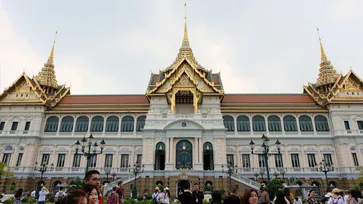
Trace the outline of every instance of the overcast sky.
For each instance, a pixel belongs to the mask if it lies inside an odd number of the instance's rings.
[[[166,68],[174,61],[181,43],[183,34],[184,0],[142,0],[122,1],[64,0],[60,1],[38,0],[0,0],[0,91],[9,86],[24,70],[30,77],[37,74],[49,55],[55,32],[58,31],[55,53],[55,67],[58,83],[71,85],[71,94],[144,94],[150,77],[150,73]],[[320,53],[316,28],[319,27],[327,57],[339,72],[347,73],[351,65],[358,75],[363,78],[363,0],[305,0],[301,1],[285,0],[187,0],[187,19],[190,44],[197,59],[201,65],[216,72],[220,72],[226,93],[301,93],[303,84],[316,81],[319,69]]]

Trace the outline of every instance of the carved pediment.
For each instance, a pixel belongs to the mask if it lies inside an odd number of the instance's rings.
[[[168,130],[202,130],[204,129],[203,126],[193,121],[185,120],[178,120],[180,121],[175,121],[171,123],[170,123],[163,129]]]

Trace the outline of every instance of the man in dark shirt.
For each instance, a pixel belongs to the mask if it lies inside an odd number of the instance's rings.
[[[185,183],[184,187],[183,185],[184,192],[178,196],[178,200],[183,204],[192,204],[193,202],[193,198],[192,193],[189,189],[190,187],[189,183]]]
[[[197,183],[194,184],[193,199],[193,204],[203,204],[204,202],[204,196],[203,192],[199,191],[199,184]]]
[[[224,204],[241,204],[241,200],[240,197],[237,196],[237,188],[235,186],[231,186],[233,187],[230,187],[229,191],[230,195],[224,200]]]

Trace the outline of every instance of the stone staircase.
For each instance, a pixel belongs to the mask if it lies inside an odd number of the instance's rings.
[[[260,189],[261,184],[246,177],[236,174],[232,174],[231,178],[236,181],[241,183],[251,188],[258,190]]]
[[[112,182],[108,183],[107,182],[104,186],[104,189],[103,194],[106,195],[107,193],[107,192],[111,191],[114,186],[118,186],[117,185],[119,181],[123,181],[123,184],[126,184],[130,182],[135,180],[135,178],[134,174],[129,174],[131,175],[128,175]]]

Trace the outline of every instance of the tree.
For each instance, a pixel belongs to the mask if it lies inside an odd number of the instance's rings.
[[[0,162],[0,176],[7,177],[13,177],[14,175],[15,174],[11,171],[7,170],[7,164],[3,162]]]
[[[280,179],[272,179],[268,184],[267,186],[269,190],[270,195],[273,194],[271,195],[275,195],[275,194],[278,190],[283,188],[283,187],[282,183]]]
[[[361,167],[359,168],[360,172],[358,179],[358,183],[363,183],[363,168]]]

